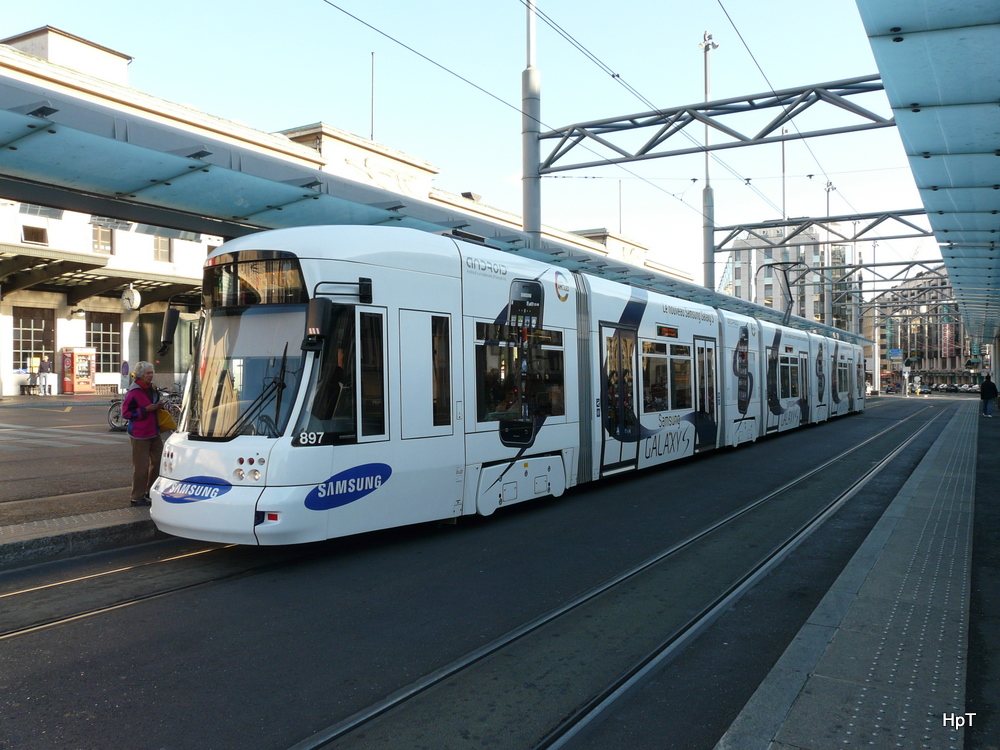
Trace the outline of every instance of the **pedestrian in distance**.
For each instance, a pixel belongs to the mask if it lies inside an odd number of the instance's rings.
[[[980,396],[982,403],[982,416],[992,417],[991,413],[994,402],[998,395],[998,391],[997,387],[992,381],[990,375],[986,375],[980,389]]]
[[[39,382],[38,389],[39,395],[53,395],[52,390],[52,365],[47,355],[43,354],[38,367],[38,378]]]
[[[147,506],[151,504],[149,492],[158,475],[163,443],[160,433],[158,411],[166,406],[160,401],[159,392],[152,383],[155,370],[151,363],[144,361],[137,363],[133,371],[134,381],[127,391],[122,404],[122,414],[128,421],[127,428],[132,449],[132,473],[131,506]]]

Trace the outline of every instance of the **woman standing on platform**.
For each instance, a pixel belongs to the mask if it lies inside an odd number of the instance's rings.
[[[137,363],[133,372],[135,382],[129,387],[122,404],[122,414],[128,421],[128,431],[132,448],[132,459],[133,473],[131,499],[131,506],[150,506],[149,491],[158,476],[163,443],[160,434],[158,410],[166,407],[159,399],[159,392],[152,385],[154,366],[147,361]]]

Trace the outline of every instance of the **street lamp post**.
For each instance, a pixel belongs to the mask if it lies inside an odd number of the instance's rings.
[[[714,197],[709,178],[709,124],[705,122],[705,186],[703,190],[703,238],[704,286],[714,291],[715,286],[714,235]],[[719,45],[712,40],[712,35],[706,30],[703,36],[703,42],[699,45],[704,53],[704,78],[705,102],[709,102],[710,92],[710,54],[712,50],[717,49]]]
[[[824,323],[828,326],[833,326],[833,311],[832,300],[834,288],[832,266],[832,244],[831,244],[829,227],[827,227],[826,236],[827,241],[826,246],[826,256],[824,264],[827,269],[827,282],[826,287],[827,291],[824,297]],[[837,189],[833,186],[832,181],[828,180],[825,187],[826,195],[826,217],[829,218],[830,214],[830,193]]]

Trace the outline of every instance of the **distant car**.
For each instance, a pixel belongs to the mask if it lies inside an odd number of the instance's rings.
[[[980,393],[981,392],[981,388],[980,384],[974,384],[970,386],[970,392],[976,393]]]
[[[917,388],[917,393],[920,395],[927,395],[931,393],[931,388],[926,385],[922,385]]]
[[[952,383],[946,386],[946,391],[950,393],[954,393],[959,392],[959,385]]]
[[[966,393],[970,392],[971,385],[967,384],[963,384],[959,386],[959,392]]]
[[[894,385],[889,385],[885,387],[884,392],[887,394],[894,394],[899,393],[899,388]]]

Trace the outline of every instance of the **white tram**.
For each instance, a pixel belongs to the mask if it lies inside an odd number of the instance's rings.
[[[501,506],[561,493],[576,484],[652,466],[864,408],[863,354],[859,346],[583,274],[449,237],[396,228],[336,226],[274,230],[224,243],[206,260],[204,314],[180,427],[167,441],[150,513],[158,528],[173,535],[222,542],[268,545],[309,542],[406,524],[493,512]]]

